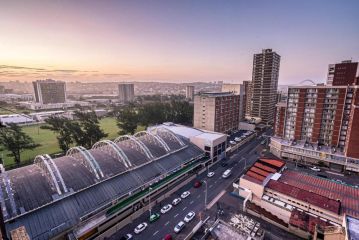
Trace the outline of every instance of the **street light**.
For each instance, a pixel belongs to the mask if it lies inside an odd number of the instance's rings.
[[[204,182],[206,186],[205,193],[205,209],[206,211],[207,203],[207,182],[204,180],[202,180],[203,184]]]
[[[151,201],[150,194],[151,196],[150,192],[152,189],[153,188],[149,187],[149,210],[150,218],[152,214],[151,213]]]

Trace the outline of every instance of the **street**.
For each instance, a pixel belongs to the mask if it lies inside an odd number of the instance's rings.
[[[129,224],[113,235],[110,239],[118,239],[128,233],[134,235],[134,239],[139,239],[156,240],[164,238],[165,234],[170,234],[177,239],[183,239],[192,229],[198,222],[200,218],[200,213],[204,211],[206,184],[202,184],[201,188],[193,188],[193,181],[186,185],[173,194],[171,198],[166,199],[152,208],[152,213],[160,213],[160,210],[164,205],[172,203],[173,199],[179,197],[185,191],[189,191],[191,194],[168,212],[164,214],[161,214],[160,218],[154,223],[149,223],[149,211],[143,214],[139,217],[131,224]],[[259,139],[255,139],[246,144],[236,153],[231,156],[227,161],[228,165],[224,167],[217,163],[208,170],[216,173],[212,178],[207,178],[207,171],[206,171],[199,175],[196,179],[201,181],[204,180],[207,182],[208,193],[207,198],[207,205],[214,204],[213,199],[219,200],[220,194],[230,186],[232,182],[242,175],[245,165],[250,166],[259,156],[254,152],[261,152],[256,148],[261,147]],[[178,234],[174,234],[174,228],[177,223],[183,220],[186,215],[189,211],[194,211],[197,215],[190,223],[186,223],[185,228]],[[147,222],[149,225],[143,232],[138,235],[134,234],[134,227],[143,222]],[[228,178],[224,179],[222,177],[222,173],[228,168],[232,168],[232,173]]]

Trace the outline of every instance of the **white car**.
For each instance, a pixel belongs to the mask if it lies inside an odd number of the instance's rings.
[[[222,175],[222,178],[228,178],[231,174],[232,173],[231,169],[227,169]]]
[[[237,143],[234,141],[230,141],[230,145],[231,144],[233,145]]]
[[[320,168],[314,166],[310,168],[310,169],[314,171],[319,172],[321,171]]]
[[[172,201],[172,205],[176,206],[178,204],[181,202],[181,198],[176,198]]]
[[[212,177],[213,177],[215,173],[213,172],[209,172],[207,175],[207,177],[211,178]]]
[[[141,233],[143,231],[147,228],[148,224],[145,222],[144,222],[140,224],[135,228],[134,232],[137,234]]]
[[[188,223],[189,222],[195,217],[195,212],[192,211],[190,212],[185,216],[184,221]]]
[[[241,138],[237,137],[233,140],[235,140],[237,142],[241,141]]]
[[[183,192],[181,195],[182,200],[183,199],[187,198],[190,194],[190,192],[188,191]]]
[[[163,207],[162,208],[161,210],[160,210],[162,214],[164,214],[171,210],[172,209],[172,205],[170,204],[168,204]]]
[[[125,236],[126,240],[132,239],[133,238],[132,234],[126,234]]]
[[[185,224],[183,221],[181,221],[175,226],[174,231],[176,233],[178,233],[184,228]]]

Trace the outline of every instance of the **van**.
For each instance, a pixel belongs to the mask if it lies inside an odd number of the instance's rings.
[[[222,175],[222,178],[228,178],[231,174],[232,170],[231,172],[231,169],[227,169]]]

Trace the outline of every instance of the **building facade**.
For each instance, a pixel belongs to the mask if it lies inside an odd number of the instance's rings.
[[[49,79],[45,79],[47,80],[38,80],[33,82],[35,101],[37,103],[44,104],[48,104],[65,103],[66,101],[66,86],[65,82],[61,81],[57,81]]]
[[[279,73],[280,63],[280,55],[270,49],[264,49],[262,53],[254,55],[253,63],[252,84],[251,88],[252,92],[251,97],[251,117],[256,117],[261,118],[263,123],[270,124],[274,123],[275,112],[275,108],[277,96],[277,90]]]
[[[353,171],[359,171],[359,148],[354,146],[359,146],[359,86],[322,86],[311,86],[289,87],[288,92],[288,99],[286,105],[278,106],[276,117],[275,136],[271,141],[271,150],[276,156],[300,161],[313,162],[324,162],[330,166]]]
[[[118,85],[119,100],[121,103],[125,103],[132,102],[134,99],[134,84],[132,83],[122,83]]]
[[[250,81],[243,81],[244,90],[245,94],[245,116],[246,116],[250,117],[251,115],[252,97],[252,82]]]
[[[240,96],[239,113],[239,121],[241,121],[245,118],[246,108],[246,95],[245,88],[244,84],[223,84],[222,87],[222,92],[231,92],[236,95],[238,95]]]
[[[196,95],[194,99],[194,127],[210,131],[225,133],[229,133],[230,131],[238,129],[239,122],[240,96],[229,92],[219,92],[215,93],[201,93],[200,95]]]
[[[192,100],[194,99],[195,87],[191,85],[187,85],[189,86],[186,86],[186,99],[193,101]]]
[[[353,62],[350,60],[346,60],[336,64],[330,64],[328,68],[327,84],[329,85],[336,86],[358,85],[359,83],[357,80],[358,62]]]

